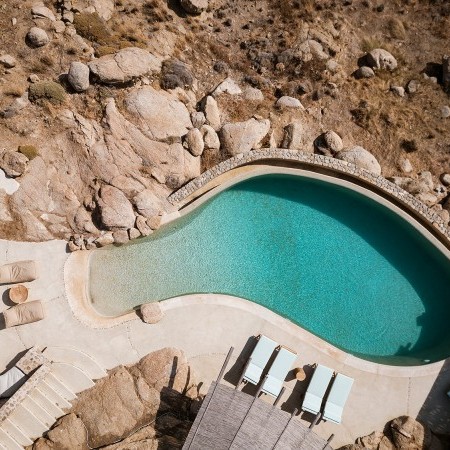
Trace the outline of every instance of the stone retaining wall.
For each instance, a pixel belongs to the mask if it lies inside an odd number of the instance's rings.
[[[169,196],[169,201],[176,206],[181,206],[180,203],[196,191],[217,177],[235,168],[256,162],[271,161],[282,161],[302,164],[312,171],[317,171],[323,168],[337,175],[342,174],[354,179],[353,181],[375,191],[380,191],[392,200],[394,199],[405,207],[406,211],[411,213],[418,218],[424,219],[426,223],[432,225],[437,233],[444,238],[445,246],[450,247],[450,229],[439,215],[413,196],[385,178],[374,174],[351,163],[327,156],[297,151],[281,149],[261,149],[238,155],[220,163],[193,180]]]

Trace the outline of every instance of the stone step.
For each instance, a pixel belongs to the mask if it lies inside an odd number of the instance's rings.
[[[94,382],[80,369],[72,365],[64,363],[52,363],[51,368],[51,374],[53,375],[73,392],[78,393],[94,386]]]
[[[38,385],[36,389],[44,396],[50,401],[58,407],[65,410],[70,409],[72,405],[60,394],[55,390],[44,380]]]
[[[17,443],[10,435],[0,428],[0,446],[6,450],[23,450],[23,446]]]
[[[43,423],[30,411],[21,404],[19,404],[11,414],[9,418],[12,423],[22,431],[22,433],[29,437],[30,439],[34,440],[41,436],[44,432],[48,430],[48,426]]]
[[[44,380],[49,386],[61,396],[65,399],[69,401],[74,399],[76,398],[76,394],[68,387],[60,381],[60,379],[55,376],[51,373],[49,373]]]
[[[29,411],[41,422],[49,428],[53,425],[56,420],[56,418],[52,416],[32,399],[29,396],[22,401],[21,405]]]
[[[17,443],[23,446],[28,446],[33,444],[33,441],[26,436],[21,430],[8,419],[6,419],[2,422],[1,426],[1,430],[2,429],[8,433]]]
[[[58,362],[67,363],[76,367],[83,371],[87,376],[94,380],[107,376],[107,372],[90,356],[86,353],[73,348],[53,346],[55,347],[47,347],[43,354],[51,361]]]
[[[64,415],[65,413],[61,408],[47,397],[38,389],[34,389],[34,390],[30,392],[29,397],[34,401],[52,416],[56,419]]]

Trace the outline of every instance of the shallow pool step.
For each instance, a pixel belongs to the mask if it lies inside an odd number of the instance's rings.
[[[47,429],[51,427],[54,423],[57,418],[51,415],[42,407],[34,401],[31,397],[27,397],[22,401],[21,405],[29,411],[42,423],[47,427]]]
[[[33,444],[33,441],[27,436],[13,423],[8,419],[6,419],[2,422],[1,426],[1,430],[2,429],[8,434],[19,444],[23,446],[28,446]]]
[[[46,398],[58,407],[64,410],[70,409],[72,405],[69,401],[67,401],[65,397],[56,390],[51,387],[47,382],[47,380],[43,380],[37,387],[36,390],[38,391]]]
[[[69,388],[64,384],[55,376],[51,373],[49,373],[44,380],[48,385],[62,397],[66,400],[68,401],[72,400],[76,398],[76,394]]]
[[[43,354],[51,361],[57,363],[57,362],[66,363],[74,366],[81,370],[89,377],[93,380],[96,380],[107,376],[107,372],[90,356],[86,353],[73,348],[60,347],[54,346],[56,347],[47,347]]]
[[[55,376],[57,379],[75,394],[90,388],[94,386],[93,380],[88,376],[80,369],[72,365],[64,363],[58,363],[54,362],[51,366],[51,374]]]
[[[0,428],[0,448],[7,450],[23,450],[23,446],[17,443],[10,435]]]
[[[23,434],[27,435],[30,439],[35,440],[48,430],[48,426],[42,422],[30,411],[21,404],[16,407],[16,408],[9,417],[10,421],[17,427],[21,430]]]
[[[52,416],[55,420],[60,417],[64,415],[65,413],[57,404],[47,397],[40,391],[38,389],[34,389],[34,390],[30,392],[29,397],[34,401]]]

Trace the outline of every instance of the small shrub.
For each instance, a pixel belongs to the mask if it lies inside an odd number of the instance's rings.
[[[95,56],[98,58],[104,56],[108,54],[112,54],[116,52],[118,50],[114,47],[105,45],[104,45],[97,47],[95,50]]]
[[[367,53],[377,48],[386,48],[380,40],[374,37],[363,38],[361,45],[361,48],[364,53]]]
[[[49,55],[44,55],[40,58],[40,62],[44,65],[49,67],[53,67],[55,63],[54,59]]]
[[[78,34],[87,39],[102,45],[110,45],[114,40],[112,34],[103,20],[99,17],[97,13],[83,13],[75,15],[73,24]]]
[[[406,31],[403,22],[396,18],[394,18],[390,20],[389,19],[388,26],[389,33],[391,37],[396,39],[403,40],[406,38]]]
[[[29,99],[32,101],[47,100],[53,104],[57,104],[62,103],[65,99],[65,91],[63,87],[59,84],[52,81],[43,81],[30,85],[29,92]]]
[[[416,151],[418,150],[418,146],[416,141],[413,139],[414,140],[409,140],[405,139],[401,141],[401,148],[407,152],[407,153],[411,153]]]
[[[39,153],[37,148],[33,145],[22,145],[18,147],[18,152],[22,153],[23,154],[30,160],[34,159],[37,156],[39,156]]]
[[[26,89],[22,86],[17,84],[13,84],[13,85],[8,86],[3,89],[3,94],[7,96],[17,97],[21,97],[24,93]]]

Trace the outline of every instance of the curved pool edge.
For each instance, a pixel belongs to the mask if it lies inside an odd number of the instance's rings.
[[[220,294],[196,294],[177,297],[158,302],[162,311],[166,314],[181,308],[189,308],[195,305],[201,305],[213,308],[218,306],[236,309],[244,313],[261,319],[276,327],[281,331],[289,334],[315,348],[319,352],[340,363],[358,370],[377,375],[404,378],[416,378],[433,375],[438,375],[446,360],[419,366],[394,366],[376,363],[359,358],[336,347],[267,308],[246,299]],[[94,308],[90,302],[87,290],[89,275],[89,258],[93,251],[73,252],[67,260],[64,269],[64,278],[66,290],[66,298],[76,319],[87,327],[98,329],[106,329],[119,326],[125,323],[133,321],[141,321],[135,310],[116,317],[101,316]],[[260,330],[248,329],[249,336],[253,335]]]
[[[351,163],[331,157],[298,150],[291,150],[272,148],[267,148],[250,151],[244,154],[239,154],[220,163],[189,182],[169,196],[168,200],[180,210],[198,197],[203,195],[210,189],[221,186],[224,180],[228,179],[233,171],[238,169],[251,171],[252,164],[273,168],[284,164],[289,168],[297,168],[304,169],[309,173],[329,175],[334,179],[346,179],[354,187],[362,187],[368,192],[382,196],[425,227],[442,242],[445,247],[450,250],[450,228],[439,215],[409,193],[380,175],[376,175]]]

